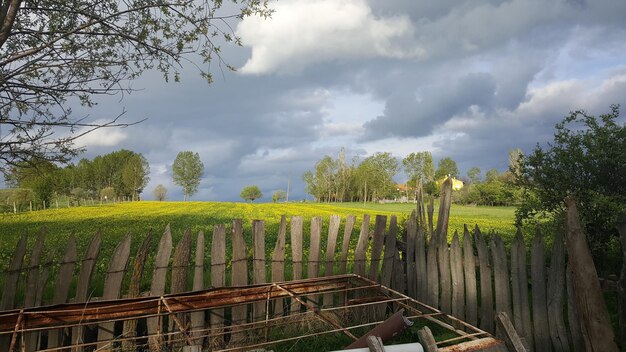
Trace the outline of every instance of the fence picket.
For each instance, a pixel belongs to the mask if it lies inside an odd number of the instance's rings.
[[[547,313],[546,290],[544,242],[541,234],[538,230],[533,240],[531,256],[531,278],[533,290],[532,291],[532,299],[533,321],[534,332],[535,352],[551,351],[551,343],[550,339]]]
[[[439,305],[439,274],[437,260],[437,248],[438,246],[436,238],[431,234],[428,244],[427,253],[427,287],[428,293],[427,300],[427,304],[437,309]]]
[[[293,280],[298,280],[302,278],[302,269],[303,263],[302,259],[303,245],[302,238],[303,224],[302,217],[298,216],[294,216],[291,220],[291,234],[290,238],[292,250],[292,258],[293,276]],[[300,304],[296,300],[292,300],[291,310],[292,314],[297,314],[300,310]]]
[[[5,274],[4,287],[1,301],[0,302],[0,311],[5,310],[9,310],[14,308],[19,276],[26,250],[27,235],[25,233],[20,239],[15,250],[8,270]]]
[[[203,231],[199,231],[196,240],[193,281],[192,286],[192,290],[196,291],[204,289],[204,266],[205,244],[205,236]],[[205,328],[205,311],[197,311],[190,314],[191,332],[192,337],[196,338],[192,341],[196,345],[202,345],[203,343],[202,333],[196,331]],[[225,233],[224,225],[216,225],[214,228],[214,238],[215,234],[216,228],[221,226]],[[212,246],[215,246],[215,239],[213,239]],[[212,253],[211,260],[213,261],[214,256]],[[213,273],[211,273],[211,280],[213,277]]]
[[[565,288],[565,263],[563,238],[561,233],[557,232],[554,241],[551,256],[551,262],[548,275],[547,296],[548,321],[550,329],[550,335],[552,342],[554,352],[562,352],[569,351],[568,339],[564,321],[563,320],[563,295]]]
[[[369,278],[374,281],[381,283],[379,274],[380,270],[381,258],[383,248],[385,231],[386,227],[387,217],[382,215],[376,215],[375,220],[375,227],[373,235],[372,244]]]
[[[166,276],[172,249],[172,239],[170,226],[168,223],[159,243],[155,260],[154,269],[151,284],[150,295],[155,296],[162,296],[165,292]],[[147,318],[147,326],[148,334],[152,335],[148,340],[150,351],[160,351],[163,342],[161,336],[154,335],[162,330],[162,317]]]
[[[529,347],[534,345],[533,341],[532,326],[530,311],[528,285],[528,277],[526,263],[526,249],[523,236],[520,228],[518,228],[516,235],[512,243],[511,250],[511,273],[512,295],[514,326],[519,335]]]
[[[394,272],[394,259],[395,255],[398,251],[396,247],[397,237],[397,217],[393,214],[390,219],[389,230],[385,237],[384,246],[384,251],[382,269],[381,280],[381,284],[387,287],[392,287],[392,279]]]
[[[212,288],[224,287],[226,278],[226,227],[223,225],[214,225],[211,241],[211,268],[210,279]],[[212,337],[210,337],[209,345],[211,350],[223,348],[225,344],[223,333],[224,309],[218,309],[216,310],[211,310],[209,319]],[[195,326],[200,329],[204,328],[204,312],[199,312],[198,320]],[[195,343],[202,346],[202,339]],[[192,314],[192,323],[194,318]]]
[[[56,282],[52,301],[52,305],[66,303],[69,293],[69,291],[75,266],[78,259],[77,253],[76,240],[74,235],[72,234],[66,245]],[[63,340],[62,335],[62,331],[49,331],[48,336],[48,348],[55,348],[60,346],[60,344]]]
[[[151,232],[149,232],[138,250],[133,262],[133,270],[129,285],[128,294],[129,298],[137,297],[140,292],[140,285],[149,251],[152,238]],[[137,320],[125,320],[123,326],[123,336],[125,337],[132,338],[137,336]],[[122,351],[132,351],[136,350],[136,344],[134,340],[124,340],[122,343]]]
[[[285,258],[286,236],[286,218],[284,214],[281,217],[277,239],[274,250],[272,254],[272,265],[271,269],[272,273],[271,275],[272,282],[280,282],[285,281]],[[284,299],[276,299],[274,302],[274,316],[281,316],[285,314],[284,309],[285,311]]]
[[[253,242],[253,284],[267,283],[265,265],[265,232],[264,221],[260,220],[252,220]],[[265,320],[266,302],[258,302],[253,305],[253,321]]]
[[[493,259],[494,285],[495,289],[495,295],[496,315],[502,312],[506,313],[507,317],[512,316],[510,280],[506,254],[505,252],[504,245],[500,236],[497,235],[492,238],[491,248]]]
[[[357,246],[355,250],[354,263],[354,273],[361,276],[365,276],[366,269],[365,266],[366,255],[369,237],[369,229],[370,217],[366,213],[363,217],[363,219],[359,236]]]
[[[325,256],[325,276],[332,276],[334,271],[334,262],[337,239],[341,218],[339,215],[331,215],[329,222],[329,227],[328,231],[327,246]],[[332,293],[328,294],[325,294],[323,304],[326,305],[333,305],[333,294]]]
[[[99,252],[101,243],[101,235],[99,231],[97,231],[90,243],[81,264],[81,266],[78,278],[75,298],[75,302],[85,302],[90,299],[91,294],[89,290],[93,272]],[[77,326],[72,329],[72,343],[77,344],[84,341],[83,335],[84,331],[84,326]],[[84,349],[81,347],[73,347],[71,352],[78,352]]]
[[[448,314],[451,314],[451,294],[452,289],[450,263],[450,253],[445,233],[437,234],[439,243],[437,250],[437,258],[439,269],[439,284],[441,292],[441,295],[439,304],[440,310]]]
[[[115,249],[110,261],[104,283],[103,299],[108,300],[119,298],[122,281],[126,270],[130,254],[131,236],[129,232]],[[111,349],[110,342],[114,337],[114,322],[108,322],[99,325],[98,332],[98,341],[104,343],[99,343],[97,349],[100,350],[105,350],[105,348]]]
[[[232,224],[232,248],[233,252],[232,259],[232,276],[231,281],[233,286],[241,286],[248,285],[248,276],[247,261],[246,246],[243,235],[242,220],[240,219],[235,219]],[[246,324],[247,318],[247,305],[240,305],[232,307],[232,330],[230,344],[235,345],[245,338],[245,329],[237,325]]]
[[[425,301],[427,294],[427,279],[426,250],[425,245],[426,241],[426,237],[425,233],[426,229],[423,225],[418,226],[416,242],[415,243],[415,261],[416,273],[415,271],[416,279],[416,284],[417,288],[416,293],[416,298],[421,301]]]
[[[479,263],[480,285],[481,304],[480,309],[480,329],[493,333],[494,331],[494,320],[493,301],[491,268],[489,262],[489,255],[486,243],[478,226],[476,224],[474,232],[475,239]]]
[[[450,256],[451,277],[452,285],[452,296],[451,307],[452,315],[462,320],[465,320],[465,292],[463,270],[463,261],[461,249],[457,232],[455,232],[451,245]]]
[[[585,351],[584,344],[582,337],[581,328],[579,319],[578,314],[575,307],[573,287],[572,280],[572,276],[570,272],[571,268],[568,262],[566,270],[566,278],[568,322],[569,329],[571,341],[572,350],[576,352],[581,352]]]
[[[342,249],[340,262],[339,269],[339,274],[345,274],[347,271],[347,264],[348,258],[347,260],[349,250],[349,246],[356,219],[355,215],[348,215],[345,222],[344,227],[344,232],[342,242]]]
[[[416,269],[415,254],[417,231],[416,211],[414,210],[411,214],[410,218],[406,221],[405,226],[407,234],[406,245],[406,258],[405,258],[406,271],[407,293],[410,297],[415,298],[416,296],[417,285],[416,280]]]
[[[31,252],[30,260],[27,272],[27,279],[24,303],[24,307],[31,307],[35,306],[35,302],[38,291],[39,277],[40,268],[39,267],[41,255],[43,249],[44,239],[46,231],[43,227],[39,233],[35,244]],[[37,344],[39,333],[35,332],[26,333],[25,339],[24,337],[26,351],[33,351],[37,348]]]
[[[478,326],[477,310],[478,311],[477,287],[476,276],[476,265],[472,241],[466,224],[464,225],[463,244],[463,263],[464,279],[466,294],[466,321],[473,326]]]
[[[170,293],[176,293],[185,292],[187,289],[187,277],[189,265],[189,260],[191,252],[191,242],[192,238],[190,229],[188,227],[185,231],[180,241],[174,250],[172,265],[171,284]],[[170,333],[169,338],[173,347],[178,347],[182,346],[182,337],[178,327],[174,319],[169,319],[169,331]],[[179,314],[176,314],[175,317],[182,326],[187,326],[188,322],[188,315],[183,313]],[[179,340],[176,342],[172,342],[175,340]]]

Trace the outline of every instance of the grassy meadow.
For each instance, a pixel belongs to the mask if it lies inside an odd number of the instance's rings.
[[[200,231],[205,232],[207,243],[206,262],[210,264],[210,246],[213,224],[231,224],[233,219],[242,219],[244,224],[244,236],[249,245],[251,256],[251,220],[262,219],[266,225],[266,251],[269,255],[273,250],[281,216],[302,216],[304,221],[304,256],[307,257],[309,224],[312,217],[321,215],[324,225],[322,243],[322,253],[326,247],[325,240],[329,217],[334,214],[343,216],[338,242],[343,236],[343,221],[348,214],[355,215],[357,220],[352,236],[353,244],[351,248],[355,247],[364,214],[371,214],[370,226],[373,230],[375,215],[396,215],[400,227],[414,208],[415,204],[378,204],[346,203],[329,204],[309,203],[261,203],[257,204],[226,202],[163,202],[143,201],[46,210],[13,214],[0,214],[0,272],[6,270],[17,242],[23,234],[29,234],[27,256],[40,229],[46,229],[44,257],[51,256],[59,261],[67,241],[71,235],[76,235],[79,257],[83,255],[91,237],[99,230],[102,235],[102,245],[94,279],[98,292],[101,288],[109,258],[118,242],[129,232],[132,236],[132,257],[149,231],[153,233],[152,248],[155,252],[159,239],[168,223],[171,227],[175,245],[187,228],[195,235]],[[472,226],[477,223],[484,232],[493,230],[508,239],[516,232],[513,225],[514,209],[505,207],[472,207],[453,205],[450,220],[450,234],[463,231],[463,223]],[[230,241],[227,241],[227,259],[231,256]],[[287,235],[287,252],[290,256],[289,239]],[[149,261],[147,270],[151,270]]]

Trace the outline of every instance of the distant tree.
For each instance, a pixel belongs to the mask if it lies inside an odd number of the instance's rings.
[[[431,153],[427,150],[422,152],[417,152],[411,153],[404,158],[402,162],[404,169],[409,178],[410,183],[416,188],[420,181],[424,184],[433,181],[434,175],[434,166]]]
[[[287,194],[284,190],[276,190],[272,195],[272,200],[274,203],[282,201],[286,200]]]
[[[435,180],[439,180],[448,175],[455,178],[459,178],[459,171],[456,163],[453,159],[449,157],[445,157],[439,161],[437,169],[435,173]]]
[[[399,168],[398,160],[388,152],[378,152],[362,160],[357,168],[355,174],[356,182],[359,187],[361,195],[361,200],[365,201],[375,199],[379,199],[391,194],[395,189],[395,183],[393,179]]]
[[[467,171],[467,175],[469,180],[471,184],[475,184],[479,182],[480,182],[481,176],[481,169],[478,167],[474,166]]]
[[[101,190],[100,191],[100,198],[101,200],[110,201],[114,200],[116,196],[115,189],[112,187],[106,187]]]
[[[158,185],[157,185],[153,191],[154,199],[161,201],[165,200],[167,195],[167,189],[164,185],[160,184]]]
[[[626,124],[617,122],[620,114],[618,105],[611,105],[611,112],[595,117],[582,110],[572,112],[555,126],[554,140],[544,149],[538,145],[532,153],[521,158],[520,163],[520,174],[515,176],[518,183],[524,188],[525,192],[522,202],[516,213],[518,224],[542,215],[554,219],[556,223],[563,223],[565,211],[563,200],[568,194],[575,198],[583,221],[594,258],[605,263],[611,252],[619,249],[619,238],[616,228],[617,215],[626,210]]]
[[[182,187],[184,194],[184,201],[198,191],[200,180],[204,172],[204,166],[200,158],[198,153],[194,153],[190,151],[183,151],[178,153],[172,167],[174,183]]]
[[[148,162],[143,155],[134,153],[130,156],[129,156],[121,170],[122,183],[129,194],[130,193],[133,200],[139,200],[139,194],[143,191],[149,180],[149,174],[150,170]]]
[[[488,170],[485,176],[486,182],[497,180],[500,175],[499,171],[497,169],[493,168],[493,169]]]
[[[261,198],[263,196],[261,191],[258,186],[254,185],[250,185],[243,188],[240,194],[240,197],[245,200],[247,200],[252,202],[257,199]]]

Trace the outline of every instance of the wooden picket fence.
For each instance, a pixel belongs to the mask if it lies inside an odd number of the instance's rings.
[[[234,220],[231,226],[217,225],[213,228],[210,250],[210,266],[205,263],[205,234],[200,232],[194,237],[188,229],[174,248],[170,226],[164,230],[156,251],[150,289],[145,295],[156,296],[208,288],[204,281],[206,266],[210,271],[210,287],[238,286],[352,273],[371,279],[489,332],[497,334],[494,320],[497,313],[506,312],[529,349],[537,351],[581,351],[583,346],[579,322],[574,304],[563,237],[558,234],[554,237],[549,266],[546,266],[545,245],[541,233],[536,234],[531,244],[525,244],[522,232],[518,231],[508,251],[498,234],[483,234],[477,225],[461,234],[454,233],[448,242],[447,225],[449,203],[443,198],[436,229],[432,221],[432,204],[427,211],[421,203],[399,232],[396,217],[375,216],[372,231],[370,215],[364,215],[355,248],[350,247],[356,220],[354,216],[341,217],[333,214],[328,221],[327,233],[323,229],[321,216],[311,218],[309,232],[305,233],[302,216],[282,217],[273,249],[268,256],[264,220],[253,220],[251,229],[251,248],[247,248],[242,220]],[[5,274],[0,310],[92,300],[138,296],[146,262],[153,252],[150,237],[144,239],[130,266],[131,235],[127,235],[119,244],[108,262],[102,298],[90,297],[92,276],[97,263],[101,240],[100,232],[95,234],[84,254],[79,259],[75,238],[69,239],[54,282],[54,293],[50,302],[42,299],[44,286],[50,279],[50,261],[40,259],[45,237],[41,233],[30,252],[29,263],[21,263],[27,252],[25,235],[18,243],[9,269]],[[267,313],[265,303],[255,304],[250,313],[245,306],[233,307],[231,320],[241,322],[264,319],[267,314],[279,315],[300,310],[300,304],[294,301],[292,307],[285,306],[278,300]],[[26,351],[41,347],[54,348],[65,343],[78,343],[84,340],[84,327],[76,327],[70,332],[49,333],[45,341],[37,333],[25,338]],[[201,313],[191,315],[190,327],[219,326],[219,314],[207,318]],[[113,322],[97,331],[98,342],[113,338]],[[136,321],[124,322],[123,336],[135,336],[137,329]],[[150,335],[160,328],[156,319],[148,318],[146,330]],[[24,280],[25,293],[23,299],[17,302],[16,295],[19,280]],[[74,298],[69,296],[75,270],[79,266]],[[0,343],[0,350],[8,350],[6,334]],[[327,302],[328,298],[313,295],[312,299]],[[303,248],[305,235],[309,238],[309,248]],[[195,239],[196,243],[192,259],[192,243]],[[339,232],[342,227],[343,235],[339,244]],[[170,321],[169,330],[175,329]],[[233,251],[227,255],[227,247]]]

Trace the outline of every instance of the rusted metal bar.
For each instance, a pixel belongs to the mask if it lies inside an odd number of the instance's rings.
[[[180,321],[172,311],[169,306],[166,299],[162,296],[160,298],[176,324],[179,330],[187,342],[189,346],[193,345],[191,338],[187,335],[184,327]]]

